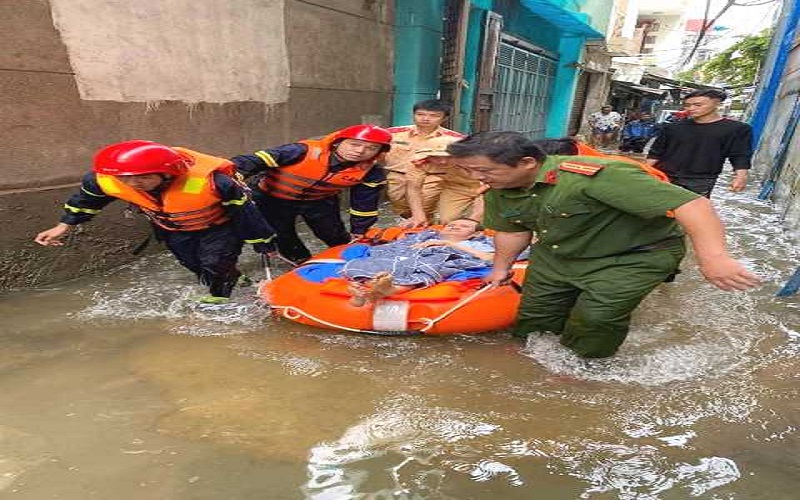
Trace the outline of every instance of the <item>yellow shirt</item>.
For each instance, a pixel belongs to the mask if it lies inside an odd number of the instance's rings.
[[[427,135],[419,133],[415,125],[394,127],[388,129],[392,136],[391,151],[387,154],[385,169],[389,171],[405,173],[412,167],[411,158],[416,150],[424,149],[445,150],[448,145],[465,137],[463,134],[441,127]]]

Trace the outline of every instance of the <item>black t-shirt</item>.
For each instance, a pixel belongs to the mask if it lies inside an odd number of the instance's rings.
[[[649,153],[648,158],[657,159],[656,167],[673,177],[698,178],[717,177],[720,173],[727,158],[735,169],[749,169],[751,165],[752,149],[752,130],[748,124],[733,120],[724,119],[709,123],[696,123],[692,119],[664,125]]]

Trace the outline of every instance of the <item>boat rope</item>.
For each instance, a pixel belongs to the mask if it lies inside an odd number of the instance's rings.
[[[286,318],[292,320],[297,320],[303,316],[316,322],[334,329],[338,329],[352,332],[375,335],[394,336],[414,336],[423,334],[424,330],[388,331],[367,330],[349,327],[324,320],[313,315],[301,309],[294,306],[282,306],[270,305],[271,308],[282,310],[282,315]]]
[[[367,330],[349,327],[322,319],[311,314],[304,310],[294,306],[288,306],[270,305],[271,308],[280,310],[283,317],[292,320],[296,320],[304,316],[305,317],[320,324],[336,329],[359,333],[363,333],[392,336],[403,335],[407,336],[423,334],[432,328],[435,324],[444,319],[479,296],[479,295],[494,287],[491,286],[483,286],[467,297],[463,299],[446,311],[437,317],[432,319],[428,318],[421,318],[418,320],[426,325],[422,328],[417,330],[395,331],[385,331]]]
[[[425,326],[419,330],[425,333],[437,323],[479,296],[481,294],[495,286],[487,285],[479,288],[469,296],[463,299],[452,307],[434,319],[426,318],[420,318],[419,321],[425,323]]]

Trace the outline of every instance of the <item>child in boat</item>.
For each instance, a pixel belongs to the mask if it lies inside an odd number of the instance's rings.
[[[347,262],[342,271],[343,275],[352,281],[348,289],[352,296],[350,303],[357,307],[379,300],[384,297],[424,286],[428,286],[445,280],[450,276],[461,271],[490,267],[494,254],[494,247],[490,238],[484,236],[479,221],[467,218],[461,218],[452,221],[439,231],[429,230],[408,236],[400,240],[371,248],[369,256],[354,259]]]

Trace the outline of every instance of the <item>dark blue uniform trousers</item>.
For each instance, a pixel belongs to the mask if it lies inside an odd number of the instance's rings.
[[[328,247],[349,243],[351,238],[341,218],[339,200],[337,195],[319,200],[288,200],[272,197],[256,191],[253,198],[264,217],[276,232],[276,244],[281,255],[297,263],[312,257],[310,252],[297,233],[296,226],[296,218],[301,217],[316,237],[323,241]]]
[[[180,263],[196,275],[201,283],[208,286],[211,295],[219,297],[230,297],[231,293],[241,274],[237,267],[237,262],[242,250],[243,243],[231,222],[200,231],[169,231],[157,228],[157,236],[159,240],[163,241]]]

